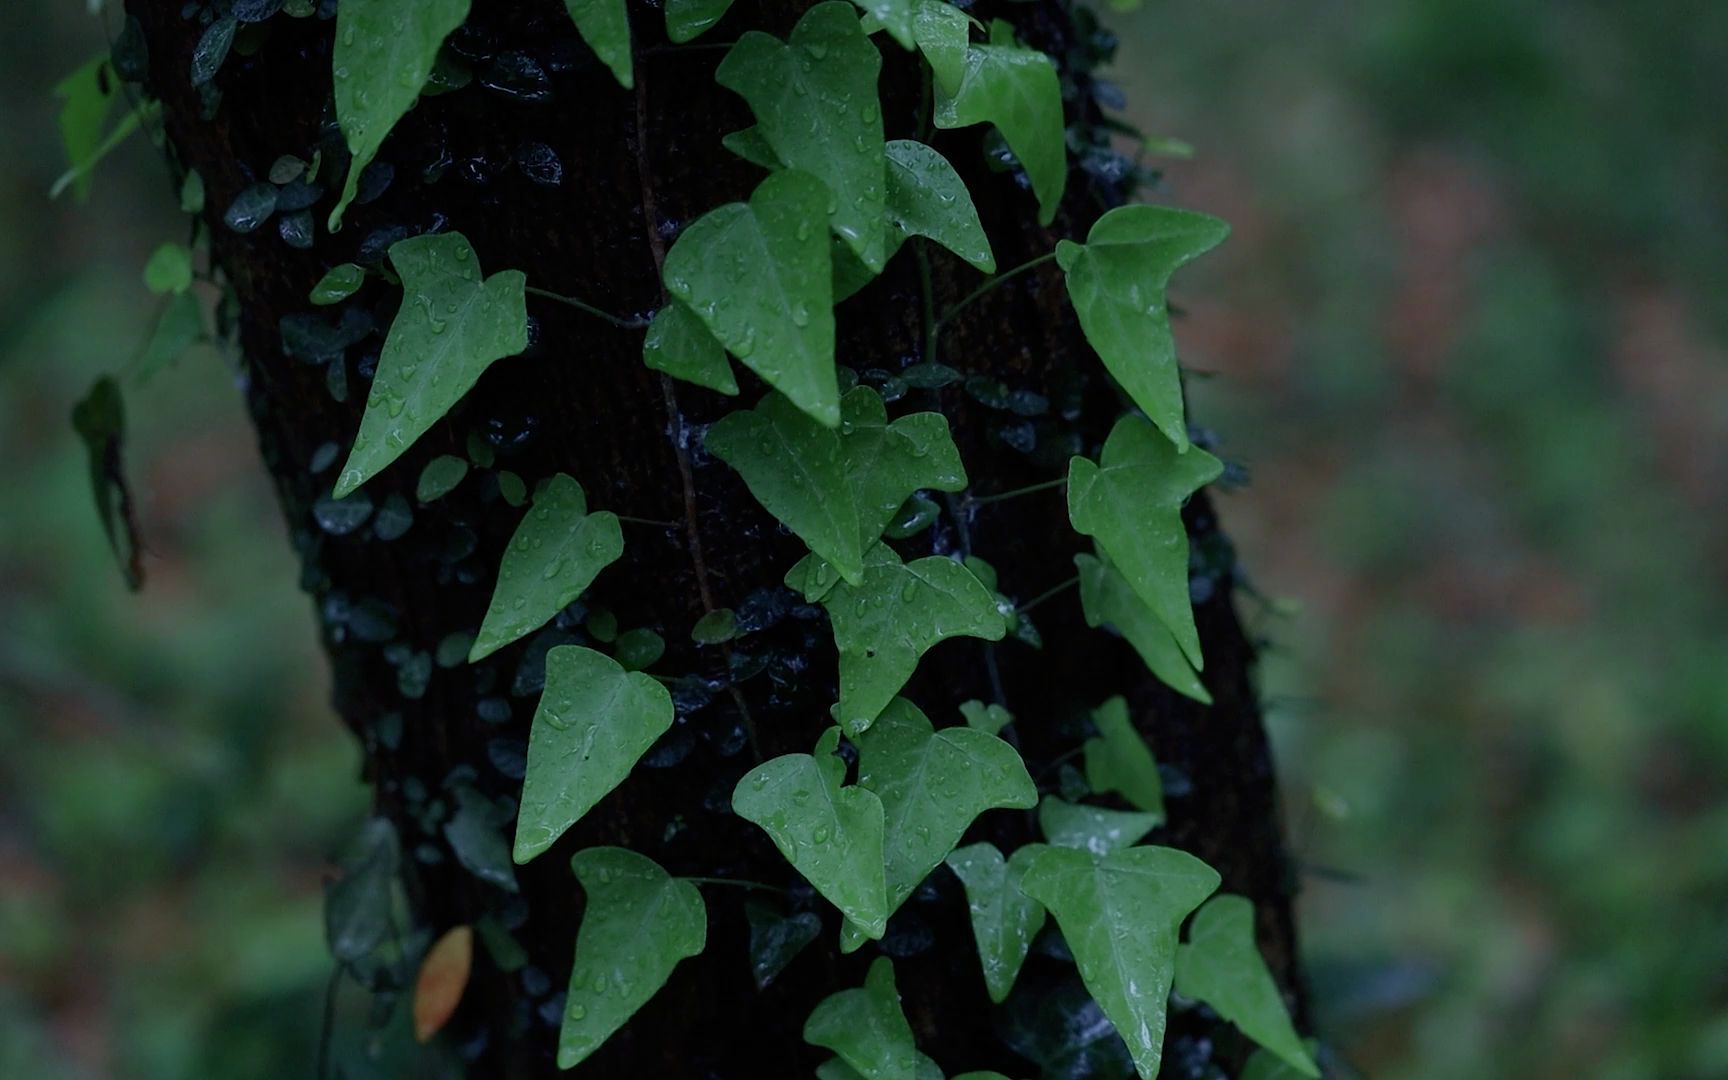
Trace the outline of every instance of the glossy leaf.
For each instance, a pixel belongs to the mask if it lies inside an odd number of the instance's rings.
[[[1141,839],[1161,822],[1161,816],[1141,811],[1122,811],[1069,802],[1054,796],[1046,796],[1039,805],[1040,828],[1052,845],[1082,849],[1094,854],[1102,855],[1129,847]]]
[[[884,264],[885,144],[877,86],[882,58],[861,28],[856,12],[843,0],[815,4],[800,18],[787,43],[760,31],[745,32],[716,70],[716,81],[745,98],[756,118],[758,129],[781,163],[819,178],[833,195],[824,199],[830,225],[870,269],[879,272]]]
[[[847,765],[835,753],[840,733],[832,728],[818,741],[814,755],[792,754],[771,759],[742,778],[733,792],[732,807],[740,816],[764,829],[787,860],[827,899],[870,936],[879,938],[885,929],[887,914],[883,845],[884,815],[881,801],[875,793],[858,785],[843,785]]]
[[[1256,945],[1253,903],[1245,897],[1222,893],[1210,899],[1195,915],[1189,927],[1188,942],[1178,948],[1175,989],[1186,997],[1203,1001],[1248,1036],[1304,1075],[1317,1078],[1320,1073],[1294,1029],[1283,997]]]
[[[417,480],[416,497],[422,503],[436,501],[458,486],[469,470],[469,463],[462,458],[451,455],[440,455],[426,464]]]
[[[990,122],[997,128],[1027,173],[1039,203],[1039,224],[1050,225],[1063,196],[1067,172],[1065,129],[1060,86],[1054,64],[1044,53],[1003,40],[999,43],[968,46],[957,86],[939,91],[934,117],[937,128],[950,129]]]
[[[759,503],[803,540],[808,547],[853,582],[862,580],[863,562],[859,517],[849,490],[840,434],[816,421],[780,394],[769,394],[754,409],[734,410],[710,427],[705,439],[706,449],[739,472]]]
[[[1092,718],[1100,734],[1085,741],[1083,751],[1087,783],[1095,793],[1113,792],[1121,794],[1129,803],[1163,821],[1164,813],[1162,781],[1152,751],[1132,724],[1126,700],[1116,695],[1092,712]]]
[[[913,34],[916,45],[930,66],[938,87],[950,96],[957,92],[965,76],[971,19],[961,10],[945,0],[915,0]]]
[[[831,264],[827,237],[821,227],[830,197],[820,181],[799,170],[782,170],[765,178],[746,203],[730,203],[711,211],[685,229],[666,256],[665,281],[668,292],[689,306],[727,350],[815,419],[831,428],[839,424],[839,391],[834,359]]]
[[[330,268],[314,286],[309,295],[309,300],[312,304],[321,306],[335,304],[353,294],[364,284],[365,270],[354,263],[343,263]]]
[[[923,488],[956,493],[969,483],[945,417],[939,412],[915,412],[889,423],[880,393],[865,385],[848,391],[842,400],[841,448],[847,484],[856,508],[861,549],[866,550],[878,539],[908,496]]]
[[[728,395],[737,395],[738,387],[724,349],[695,313],[681,303],[672,300],[655,313],[649,325],[643,347],[643,360],[647,367],[664,372],[676,378]]]
[[[1088,341],[1132,401],[1143,410],[1180,451],[1189,447],[1183,404],[1182,386],[1166,301],[1166,287],[1174,271],[1219,244],[1228,234],[1228,226],[1218,219],[1196,212],[1146,205],[1112,208],[1094,223],[1084,244],[1063,240],[1057,246],[1057,259],[1066,276],[1067,289]]]
[[[386,338],[358,434],[335,490],[338,498],[348,494],[395,460],[411,443],[445,416],[493,362],[528,347],[524,274],[508,269],[484,279],[471,246],[460,233],[422,235],[400,241],[389,248],[389,259],[403,283],[404,299]]]
[[[681,960],[699,954],[706,945],[706,913],[700,893],[692,883],[673,878],[651,859],[623,848],[603,847],[579,851],[570,863],[586,897],[559,1040],[557,1063],[560,1069],[571,1069],[594,1052],[661,988]]]
[[[629,22],[625,0],[565,0],[565,6],[580,35],[602,62],[611,70],[619,84],[626,89],[633,88],[632,54]]]
[[[665,7],[665,24],[668,37],[674,44],[681,44],[692,40],[716,24],[730,8],[733,0],[667,0]]]
[[[352,158],[340,198],[328,221],[331,232],[339,228],[344,211],[357,193],[360,177],[376,155],[388,133],[416,102],[431,73],[444,39],[464,23],[469,11],[469,0],[346,0],[337,8],[337,27],[332,59],[336,116]]]
[[[1102,558],[1081,553],[1074,558],[1079,571],[1081,602],[1089,626],[1112,626],[1134,647],[1149,670],[1167,686],[1203,704],[1212,705],[1212,698],[1170,631],[1138,596],[1120,572]]]
[[[458,925],[450,929],[435,942],[422,959],[413,994],[412,1011],[416,1040],[424,1044],[443,1028],[459,1004],[469,978],[472,964],[474,934],[472,926]]]
[[[895,140],[887,143],[887,214],[891,227],[900,234],[891,245],[896,250],[904,237],[924,236],[942,245],[984,273],[995,273],[996,263],[969,192],[950,162],[934,149],[914,140]]]
[[[622,530],[616,515],[606,510],[589,513],[580,483],[560,472],[541,485],[535,493],[532,509],[522,519],[505,551],[489,607],[468,658],[475,662],[547,623],[586,590],[600,571],[623,554]]]
[[[1089,991],[1126,1042],[1141,1078],[1151,1080],[1158,1075],[1166,1020],[1167,1001],[1174,972],[1178,930],[1185,917],[1218,888],[1219,875],[1199,859],[1178,850],[1159,847],[1135,847],[1103,855],[1057,846],[1039,854],[1026,869],[1021,888],[1053,914]]]
[[[943,639],[965,635],[993,641],[1003,638],[1007,627],[991,593],[961,563],[936,555],[904,563],[887,545],[878,544],[865,555],[863,581],[857,587],[841,580],[820,599],[830,616],[839,653],[839,700],[835,714],[850,736],[866,731],[910,678],[922,654]],[[803,561],[791,573],[799,574]]]
[[[879,956],[872,964],[862,987],[839,991],[819,1002],[805,1023],[803,1034],[805,1041],[831,1050],[867,1080],[916,1080],[919,1060],[911,1029],[902,1011],[891,960]]]
[[[1222,465],[1215,457],[1195,447],[1182,454],[1144,419],[1127,415],[1117,422],[1104,446],[1099,463],[1083,457],[1071,458],[1067,494],[1070,521],[1079,532],[1092,536],[1136,594],[1171,633],[1194,668],[1204,668],[1188,587],[1189,544],[1180,511],[1192,494],[1221,475]]]
[[[859,755],[859,784],[878,793],[885,811],[885,856],[888,909],[890,916],[955,846],[975,819],[988,810],[1002,808],[1030,809],[1038,803],[1037,791],[1017,750],[996,736],[966,726],[934,729],[928,718],[906,698],[895,698],[865,733],[856,738]]]
[[[914,15],[918,0],[853,0],[857,7],[866,14],[871,31],[878,26],[886,30],[903,48],[912,49],[915,43],[914,26]]]
[[[557,839],[626,778],[638,760],[673,724],[674,710],[668,690],[649,675],[627,671],[614,660],[598,652],[574,644],[551,648],[545,659],[545,688],[532,721],[513,854],[516,863],[525,863],[552,846]]]
[[[1042,844],[1028,844],[1015,850],[1006,860],[994,845],[980,842],[952,852],[944,860],[962,882],[967,899],[970,919],[989,996],[997,1004],[1007,999],[1034,938],[1047,920],[1044,906],[1023,892],[1019,887],[1027,866],[1047,847]]]
[[[758,126],[754,125],[722,136],[722,145],[741,158],[768,170],[775,170],[785,166],[777,157]],[[836,237],[835,244],[845,247]]]

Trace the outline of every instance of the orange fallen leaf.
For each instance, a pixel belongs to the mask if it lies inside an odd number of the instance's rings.
[[[414,992],[413,1011],[416,1039],[425,1044],[445,1025],[459,1004],[470,974],[473,949],[473,931],[469,925],[459,925],[446,932],[428,951],[422,963]]]

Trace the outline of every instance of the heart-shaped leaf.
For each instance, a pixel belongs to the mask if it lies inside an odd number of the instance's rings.
[[[1032,860],[1022,879],[1022,890],[1054,915],[1088,990],[1126,1042],[1142,1080],[1153,1080],[1158,1074],[1166,1020],[1167,1001],[1174,973],[1178,930],[1185,917],[1218,888],[1219,875],[1199,859],[1173,848],[1135,847],[1099,855],[1071,848],[1051,847]]]
[[[1028,865],[1047,847],[1042,844],[1029,844],[1015,850],[1006,860],[993,844],[981,843],[954,850],[944,861],[961,880],[967,898],[971,922],[988,992],[993,1002],[1004,1002],[1030,949],[1032,941],[1047,919],[1044,907],[1021,890],[1020,883]]]
[[[524,274],[515,270],[500,271],[485,280],[470,244],[459,232],[416,236],[390,246],[388,256],[404,286],[403,302],[387,335],[355,442],[334,491],[340,499],[378,473],[447,413],[495,360],[520,352],[528,346]]]
[[[1321,1074],[1294,1029],[1283,998],[1256,945],[1253,902],[1236,894],[1219,894],[1202,906],[1190,924],[1187,944],[1179,946],[1174,987],[1184,996],[1205,1002],[1244,1033],[1305,1076],[1317,1077]]]
[[[1212,705],[1212,698],[1170,631],[1138,596],[1120,572],[1103,558],[1080,553],[1074,557],[1079,571],[1081,602],[1089,626],[1112,626],[1134,647],[1150,671],[1167,686],[1203,704]]]
[[[1068,291],[1087,339],[1121,387],[1181,451],[1188,447],[1181,382],[1164,291],[1174,271],[1222,242],[1230,230],[1224,222],[1204,214],[1152,205],[1134,205],[1114,208],[1095,221],[1084,244],[1064,240],[1058,244],[1057,259],[1065,273]]]
[[[545,660],[546,684],[532,721],[514,848],[514,861],[524,863],[541,853],[626,778],[637,761],[674,722],[674,710],[668,690],[649,675],[627,671],[613,659],[581,646],[565,645],[550,649]]]
[[[1129,803],[1163,821],[1164,813],[1162,781],[1152,752],[1131,722],[1126,699],[1116,695],[1092,712],[1092,718],[1100,734],[1085,741],[1083,751],[1087,783],[1095,793],[1115,792],[1121,794]]]
[[[835,753],[840,732],[831,728],[817,743],[814,755],[794,754],[775,758],[752,770],[737,784],[732,799],[734,812],[764,829],[793,867],[850,920],[878,939],[885,930],[887,915],[883,846],[884,813],[877,794],[857,785],[843,785],[846,765]]]
[[[573,1068],[596,1050],[660,989],[681,960],[699,954],[706,944],[706,916],[702,898],[693,883],[672,878],[655,862],[626,848],[602,847],[579,851],[570,863],[586,897],[560,1035],[556,1064],[562,1069]]]
[[[1171,633],[1195,669],[1203,669],[1203,659],[1194,620],[1188,582],[1189,544],[1180,511],[1192,494],[1221,475],[1222,465],[1215,457],[1196,447],[1181,453],[1145,420],[1131,415],[1118,420],[1105,444],[1098,464],[1084,457],[1071,458],[1067,494],[1070,520],[1078,532],[1093,536],[1139,598]]]
[[[565,5],[581,36],[598,57],[613,73],[619,84],[626,89],[633,88],[632,52],[628,16],[624,0],[565,0]]]
[[[919,1060],[912,1033],[901,1007],[891,960],[879,956],[872,964],[863,987],[839,991],[821,1001],[807,1019],[803,1033],[805,1041],[831,1050],[867,1080],[916,1080]]]
[[[1050,225],[1061,201],[1066,181],[1067,167],[1064,119],[1060,85],[1054,64],[1044,52],[1015,45],[1011,33],[992,32],[992,44],[968,46],[957,84],[940,86],[933,120],[938,128],[949,129],[990,122],[998,129],[1027,173],[1039,203],[1039,224]]]
[[[665,23],[668,37],[674,44],[681,44],[692,40],[716,24],[728,12],[733,0],[667,0],[665,7]]]
[[[1046,796],[1039,805],[1039,826],[1052,845],[1077,848],[1101,855],[1129,847],[1141,839],[1161,822],[1161,816],[1139,811],[1122,811],[1069,802],[1054,796]]]
[[[964,490],[968,480],[944,416],[938,412],[915,412],[888,423],[885,405],[879,393],[866,385],[849,390],[842,400],[841,448],[847,482],[857,513],[861,546],[866,550],[878,539],[906,499],[916,491],[924,489],[952,492]]]
[[[622,555],[623,541],[619,519],[609,511],[588,512],[584,493],[578,481],[560,472],[542,484],[535,493],[533,505],[516,530],[502,560],[497,584],[480,630],[468,655],[475,662],[547,623],[587,589],[599,572]]]
[[[889,257],[905,237],[924,236],[943,246],[984,273],[995,273],[996,263],[969,191],[949,161],[933,148],[914,140],[895,140],[887,143],[887,217],[892,228]]]
[[[672,300],[655,313],[647,330],[643,350],[644,363],[649,368],[662,371],[674,377],[728,395],[737,395],[738,387],[724,349],[698,317],[683,304]]]

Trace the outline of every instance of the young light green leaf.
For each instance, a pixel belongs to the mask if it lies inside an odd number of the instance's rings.
[[[668,292],[689,306],[730,352],[815,419],[831,428],[839,424],[839,389],[835,366],[830,252],[827,238],[820,227],[830,198],[821,182],[806,172],[789,169],[770,174],[756,189],[748,203],[728,203],[699,218],[679,236],[667,256],[664,276]]]
[[[501,271],[485,279],[467,239],[459,233],[421,235],[400,241],[389,247],[388,256],[404,286],[403,302],[388,332],[356,440],[336,486],[336,497],[344,497],[388,465],[457,403],[492,362],[527,348],[527,323],[524,274],[515,270]]]
[[[889,424],[882,396],[871,387],[860,385],[847,392],[842,401],[841,449],[847,481],[856,508],[861,549],[868,549],[881,535],[907,497],[921,489],[955,492],[965,489],[968,481],[945,417],[939,412],[912,413]]]
[[[916,45],[930,65],[938,87],[948,96],[956,93],[964,79],[966,70],[966,54],[969,43],[970,18],[958,8],[944,0],[915,0],[913,34]]]
[[[868,16],[869,20],[886,30],[903,48],[912,49],[915,43],[914,28],[914,11],[918,0],[854,0],[855,5]]]
[[[821,600],[830,617],[840,655],[838,721],[854,736],[866,731],[913,674],[920,656],[941,640],[964,635],[995,641],[1006,635],[1006,625],[992,595],[961,563],[936,555],[905,563],[886,545],[878,544],[865,554],[863,581],[858,586],[842,581],[828,590]]]
[[[1088,625],[1095,627],[1106,625],[1113,627],[1134,647],[1150,671],[1166,685],[1203,704],[1212,705],[1212,699],[1170,631],[1135,593],[1121,573],[1101,557],[1080,553],[1074,557],[1079,572],[1081,601]]]
[[[146,287],[154,294],[176,294],[185,292],[193,282],[192,252],[183,245],[176,243],[164,243],[155,250],[144,267],[143,277]]]
[[[967,47],[963,70],[953,91],[944,86],[939,94],[933,121],[938,128],[950,129],[988,122],[998,129],[1028,175],[1040,207],[1039,224],[1051,224],[1065,189],[1067,169],[1064,120],[1060,86],[1054,64],[1044,53],[1008,42]]]
[[[1115,792],[1121,794],[1129,803],[1163,821],[1164,813],[1162,781],[1152,752],[1131,722],[1126,699],[1115,695],[1093,711],[1092,718],[1101,735],[1085,740],[1083,751],[1087,783],[1095,793]]]
[[[999,734],[1002,729],[1014,720],[1014,715],[999,703],[986,704],[978,700],[969,700],[958,706],[967,725],[993,735]]]
[[[1204,668],[1188,587],[1188,542],[1180,511],[1192,494],[1221,475],[1222,465],[1215,457],[1195,447],[1182,454],[1144,419],[1131,415],[1118,420],[1105,444],[1098,464],[1084,457],[1071,458],[1067,496],[1070,520],[1078,532],[1092,536],[1139,597],[1171,633],[1195,670]]]
[[[603,847],[579,851],[570,862],[587,900],[579,929],[557,1054],[558,1068],[571,1069],[593,1053],[663,986],[681,960],[699,954],[706,945],[706,913],[700,893],[692,883],[674,878],[652,860],[625,848]]]
[[[1188,942],[1178,948],[1174,988],[1185,996],[1203,1001],[1253,1040],[1274,1053],[1303,1075],[1317,1078],[1321,1074],[1294,1029],[1283,998],[1256,945],[1253,902],[1236,894],[1220,894],[1207,901],[1190,923]]]
[[[351,295],[363,285],[365,278],[365,270],[354,263],[343,263],[330,268],[314,286],[309,295],[309,301],[315,305],[323,306],[337,303]]]
[[[1132,846],[1161,822],[1161,816],[1140,811],[1122,811],[1069,802],[1055,796],[1046,796],[1039,805],[1040,828],[1052,845],[1080,849],[1098,855],[1103,855]]]
[[[873,963],[862,987],[840,991],[827,997],[813,1009],[802,1032],[806,1042],[832,1050],[866,1080],[915,1080],[918,1070],[918,1056],[911,1029],[902,1010],[890,959],[879,956]]]
[[[860,520],[849,490],[840,434],[816,421],[780,394],[769,394],[754,409],[734,410],[710,427],[705,439],[706,449],[739,472],[757,501],[805,542],[810,549],[852,582],[862,581],[863,565]]]
[[[1094,223],[1084,244],[1065,240],[1058,243],[1057,259],[1066,276],[1067,289],[1088,341],[1126,393],[1181,451],[1189,446],[1183,407],[1182,386],[1164,291],[1174,271],[1219,244],[1230,232],[1225,222],[1201,213],[1148,205],[1112,208]]]
[[[992,1002],[1004,1002],[1030,949],[1031,943],[1047,918],[1044,907],[1021,890],[1020,884],[1027,866],[1048,846],[1032,843],[1015,850],[1007,860],[993,844],[979,843],[954,851],[944,860],[963,883],[986,985]]]
[[[897,236],[892,236],[890,245],[895,251],[905,236],[924,236],[942,245],[984,273],[995,273],[996,263],[969,192],[950,162],[934,149],[914,140],[895,140],[887,143],[887,216]]]
[[[1031,809],[1037,802],[1037,792],[1018,753],[1009,744],[990,734],[964,726],[935,730],[926,716],[910,701],[896,697],[857,742],[859,753],[859,784],[876,792],[884,805],[887,906],[891,916],[956,845],[972,822],[987,810],[1001,808]],[[862,944],[855,932],[844,944]]]
[[[716,24],[730,8],[733,0],[667,0],[665,7],[665,21],[668,38],[675,44],[681,44],[692,40]]]
[[[757,119],[759,129],[779,161],[819,178],[832,194],[823,200],[832,228],[872,271],[880,271],[884,263],[885,146],[877,86],[882,57],[860,27],[858,16],[844,0],[833,0],[810,7],[794,28],[787,43],[758,30],[745,33],[717,68],[715,80],[745,98]]]
[[[742,778],[732,794],[733,811],[764,829],[784,856],[825,898],[872,937],[880,938],[885,929],[887,916],[883,844],[884,812],[877,794],[857,785],[842,786],[847,765],[835,755],[840,732],[831,728],[817,743],[814,755],[792,754],[771,759]]]
[[[114,100],[113,91],[118,82],[111,69],[107,52],[88,60],[55,85],[54,94],[62,102],[58,116],[58,127],[75,198],[81,203],[87,198],[91,182],[90,164],[96,159],[103,140],[103,130]]]
[[[784,163],[780,162],[758,126],[754,125],[722,136],[722,145],[736,155],[751,163],[772,171],[784,167]],[[836,236],[835,243],[841,244]]]
[[[561,472],[542,484],[535,493],[533,506],[516,530],[502,560],[498,580],[485,617],[468,658],[475,662],[546,623],[573,601],[590,585],[599,572],[623,554],[622,530],[616,515],[608,511],[588,512],[584,492],[578,482]]]
[[[1041,853],[1028,865],[1021,884],[1024,892],[1050,910],[1076,960],[1083,983],[1126,1042],[1142,1080],[1158,1076],[1166,1019],[1167,1000],[1174,972],[1178,930],[1184,918],[1219,887],[1219,875],[1199,859],[1178,850],[1159,847],[1136,847],[1101,855],[1056,846]]]
[[[546,687],[533,717],[513,852],[516,863],[525,863],[544,851],[628,776],[634,764],[673,723],[674,711],[668,690],[648,675],[627,671],[610,657],[586,648],[567,644],[550,649],[545,658]]]
[[[332,61],[337,119],[352,157],[340,199],[330,215],[327,228],[337,231],[344,211],[356,194],[360,176],[376,155],[386,136],[417,100],[432,71],[443,40],[464,23],[469,11],[469,0],[344,0],[337,10],[337,29]]]
[[[598,57],[613,73],[619,84],[626,89],[633,88],[633,78],[630,30],[625,0],[565,0],[565,5],[580,35]]]
[[[654,314],[647,331],[643,348],[643,360],[647,367],[664,372],[676,378],[728,395],[737,395],[738,387],[724,349],[694,312],[677,301],[671,301]]]

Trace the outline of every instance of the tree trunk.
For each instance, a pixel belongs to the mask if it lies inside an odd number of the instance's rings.
[[[340,535],[322,527],[314,509],[336,478],[329,443],[345,452],[358,426],[370,370],[401,293],[376,278],[342,308],[311,308],[307,292],[329,266],[349,260],[377,268],[390,241],[425,230],[460,229],[488,272],[517,267],[534,284],[620,314],[646,314],[662,302],[657,266],[679,227],[721,202],[746,196],[760,173],[722,148],[718,136],[751,123],[745,104],[713,83],[722,49],[667,46],[656,7],[633,3],[637,89],[623,91],[583,46],[558,0],[480,1],[452,44],[476,75],[467,88],[423,100],[398,126],[381,155],[394,177],[333,236],[322,229],[344,157],[330,116],[332,20],[278,16],[243,36],[217,77],[213,110],[187,78],[201,26],[175,4],[128,0],[150,46],[149,91],[161,99],[171,155],[204,178],[214,262],[233,292],[244,389],[332,659],[335,707],[365,745],[365,777],[402,836],[415,919],[434,932],[489,916],[512,930],[531,966],[508,974],[482,952],[450,1032],[476,1076],[549,1076],[581,900],[567,857],[591,844],[626,844],[678,874],[749,879],[788,887],[792,904],[823,910],[760,831],[729,812],[731,788],[759,759],[811,747],[835,695],[834,651],[824,616],[778,585],[803,548],[754,502],[735,473],[701,451],[701,431],[735,404],[644,368],[640,334],[530,296],[531,348],[494,366],[461,406],[364,489],[376,504],[397,493],[413,508],[413,523],[399,539],[379,539],[370,523]],[[1051,791],[1084,731],[1085,711],[1122,692],[1166,770],[1170,819],[1151,839],[1196,853],[1257,904],[1262,951],[1296,1000],[1291,874],[1281,846],[1271,767],[1251,679],[1253,651],[1232,610],[1233,557],[1204,495],[1189,506],[1198,619],[1215,706],[1207,710],[1157,684],[1122,640],[1086,627],[1071,589],[1035,608],[1044,646],[952,640],[929,652],[906,693],[941,725],[969,698],[1002,702],[1018,716],[1018,744],[1040,788]],[[445,635],[478,628],[503,547],[522,514],[499,493],[501,469],[532,483],[562,470],[580,480],[593,506],[627,515],[625,552],[583,599],[666,639],[657,673],[698,676],[676,693],[678,722],[640,767],[550,852],[518,870],[519,894],[482,881],[460,867],[437,823],[458,783],[498,800],[514,799],[537,686],[533,676],[548,640],[586,641],[579,617],[475,664],[427,665]],[[940,355],[971,381],[909,394],[902,405],[943,411],[979,495],[1063,476],[1070,453],[1094,453],[1121,407],[1079,332],[1053,264],[990,291],[945,329]],[[841,957],[831,909],[822,935],[761,993],[751,983],[744,889],[708,887],[709,945],[578,1073],[598,1077],[806,1077],[826,1055],[801,1041],[805,1015],[824,994],[860,983],[872,950]],[[885,941],[919,1045],[950,1072],[987,1068],[1022,1077],[1034,1068],[1009,1048],[1038,1014],[1051,1022],[1075,1007],[1073,966],[1035,951],[1006,1007],[988,1005],[959,884],[941,869],[894,920]],[[1070,578],[1083,540],[1067,528],[1059,490],[975,506],[952,498],[936,527],[901,545],[906,554],[974,552],[998,568],[1001,591],[1022,602]],[[977,127],[931,139],[964,174],[1004,269],[1046,252],[1125,194],[1076,168],[1064,212],[1049,232],[1034,226],[1031,195],[1008,173],[985,169]],[[839,308],[839,361],[875,384],[924,355],[927,310],[911,245],[878,281]],[[223,211],[283,153],[307,159],[324,149],[311,248],[284,243],[276,219],[245,235],[222,224]],[[1233,1075],[1247,1051],[1239,1036],[1202,1009],[1172,1012],[1166,1075]],[[347,309],[372,326],[338,358],[349,392],[337,400],[327,367],[284,355],[282,319]],[[1084,51],[1063,2],[1002,5],[1030,41],[1060,59]],[[882,83],[889,138],[914,135],[921,102],[916,68],[889,44]],[[414,482],[428,459],[477,446],[496,456],[440,501],[418,505]],[[784,0],[741,0],[712,40],[752,25],[784,34],[804,5]],[[939,313],[979,284],[977,272],[932,247],[928,281]],[[695,647],[689,629],[707,609],[736,608],[753,631],[725,647]],[[1032,814],[993,812],[973,832],[1007,849],[1035,838]],[[1071,121],[1095,122],[1084,72],[1072,71]],[[740,402],[752,403],[764,389],[749,378]],[[991,381],[1019,394],[1005,410]]]

